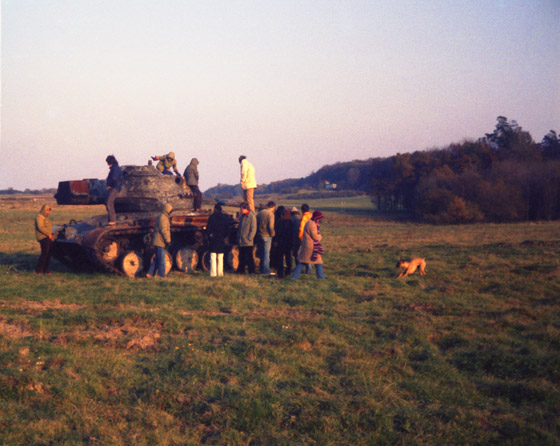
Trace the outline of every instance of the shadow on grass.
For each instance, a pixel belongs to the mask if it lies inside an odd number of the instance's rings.
[[[7,266],[9,270],[21,272],[31,272],[35,270],[39,256],[31,254],[19,252],[13,253],[4,253],[0,252],[0,265]],[[65,272],[75,271],[77,270],[61,263],[53,258],[51,258],[50,265],[50,271]],[[81,270],[79,272],[85,272],[87,271]]]

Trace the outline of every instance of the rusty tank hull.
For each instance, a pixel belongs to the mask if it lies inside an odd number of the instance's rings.
[[[182,177],[163,175],[152,166],[123,166],[123,188],[115,200],[116,224],[109,227],[106,214],[79,221],[72,220],[67,224],[53,228],[55,235],[53,246],[53,257],[65,264],[79,268],[93,267],[100,270],[127,276],[141,276],[147,269],[153,256],[152,235],[157,217],[166,203],[172,203],[174,210],[170,218],[171,239],[166,264],[167,272],[172,268],[185,272],[208,267],[207,242],[205,231],[210,211],[193,211],[193,194]],[[86,179],[85,180],[60,182],[55,198],[60,205],[91,205],[105,203],[108,194],[104,180]],[[227,257],[229,265],[234,266],[237,258],[236,249],[231,249]],[[234,240],[237,222],[231,215],[231,240]]]

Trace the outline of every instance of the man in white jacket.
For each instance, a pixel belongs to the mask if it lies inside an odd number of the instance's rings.
[[[239,162],[241,166],[241,177],[240,181],[244,196],[244,200],[249,204],[251,211],[255,212],[254,199],[254,190],[257,186],[255,175],[255,170],[253,165],[248,161],[244,155],[239,156]]]

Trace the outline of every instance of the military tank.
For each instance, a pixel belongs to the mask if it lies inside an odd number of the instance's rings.
[[[170,218],[171,240],[166,261],[166,273],[174,268],[185,273],[200,268],[207,269],[209,263],[205,231],[210,211],[193,211],[194,196],[182,176],[162,175],[152,164],[143,166],[123,166],[123,186],[114,203],[117,217],[116,225],[108,225],[108,215],[104,214],[80,221],[71,220],[66,224],[54,228],[53,257],[65,264],[79,268],[90,267],[130,277],[139,276],[148,268],[154,253],[151,241],[156,219],[166,203],[171,203],[174,209]],[[96,205],[105,203],[108,193],[105,180],[93,179],[59,182],[55,197],[58,205]],[[227,256],[226,266],[237,267],[237,247],[232,246]],[[238,221],[230,215],[231,221],[230,241],[234,239]]]

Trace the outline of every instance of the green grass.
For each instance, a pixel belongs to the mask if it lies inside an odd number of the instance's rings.
[[[39,251],[31,223],[42,202],[0,202],[0,445],[443,445],[560,444],[560,222],[438,227],[378,219],[368,208],[367,198],[349,198],[355,213],[323,200],[308,204],[324,211],[325,282],[306,275],[296,282],[229,275],[218,281],[201,272],[193,275],[174,272],[164,281],[124,278],[98,273],[76,273],[53,260],[51,277],[32,273]],[[414,256],[426,257],[428,275],[395,280],[397,259]],[[54,207],[52,217],[56,224],[102,212],[103,207]]]

